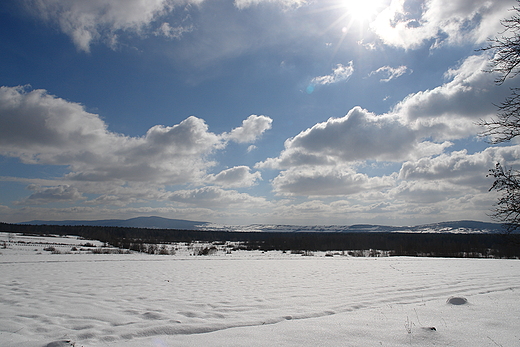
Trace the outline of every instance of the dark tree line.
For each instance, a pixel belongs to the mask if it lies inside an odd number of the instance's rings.
[[[346,233],[310,232],[240,232],[134,228],[120,227],[76,226],[38,225],[27,225],[0,223],[0,231],[39,235],[75,235],[88,239],[101,241],[116,247],[149,253],[150,244],[157,245],[176,242],[217,242],[234,241],[243,243],[243,249],[254,249],[266,251],[276,250],[283,251],[329,251],[374,250],[388,251],[391,255],[453,257],[476,257],[485,256],[501,258],[520,257],[520,249],[510,242],[509,235],[497,234],[403,233],[380,233],[368,232]]]

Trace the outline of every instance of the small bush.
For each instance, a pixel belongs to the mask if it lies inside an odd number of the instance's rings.
[[[158,246],[154,244],[149,244],[147,248],[146,253],[151,254],[156,254],[158,250]]]
[[[161,255],[169,255],[170,253],[171,252],[167,249],[166,245],[162,245],[162,246],[159,250],[158,254]]]
[[[212,255],[216,253],[217,253],[218,250],[217,247],[213,246],[209,247],[205,247],[202,249],[198,251],[197,255]]]

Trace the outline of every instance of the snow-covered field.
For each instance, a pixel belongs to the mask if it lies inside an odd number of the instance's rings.
[[[276,252],[237,251],[230,254],[223,252],[208,256],[191,256],[188,250],[179,250],[176,255],[117,254],[82,254],[79,249],[84,240],[68,239],[78,246],[78,252],[71,254],[53,254],[41,250],[47,239],[41,238],[38,242],[8,243],[6,249],[0,249],[0,346],[131,346],[437,346],[520,346],[520,260],[385,257],[381,258],[327,257],[322,254],[306,256]],[[456,306],[447,301],[454,297],[464,298],[468,301]],[[5,240],[8,235],[2,234],[0,240]]]

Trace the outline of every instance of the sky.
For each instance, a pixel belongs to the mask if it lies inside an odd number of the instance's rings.
[[[497,162],[510,167],[520,164],[520,147],[516,141],[495,146],[479,135],[483,130],[477,123],[496,115],[498,106],[519,82],[513,77],[498,86],[488,67],[492,52],[478,50],[503,31],[500,21],[511,16],[515,0],[322,0],[6,0],[0,6],[0,221],[125,219],[140,216],[154,216],[229,224],[360,224],[413,225],[461,219],[488,221],[498,195],[489,191],[494,179],[486,176]]]

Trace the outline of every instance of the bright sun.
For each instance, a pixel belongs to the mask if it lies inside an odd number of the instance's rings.
[[[375,15],[376,15],[381,8],[382,4],[382,0],[343,0],[342,4],[346,9],[347,14],[351,17],[352,20],[360,22],[364,22],[369,20]]]

